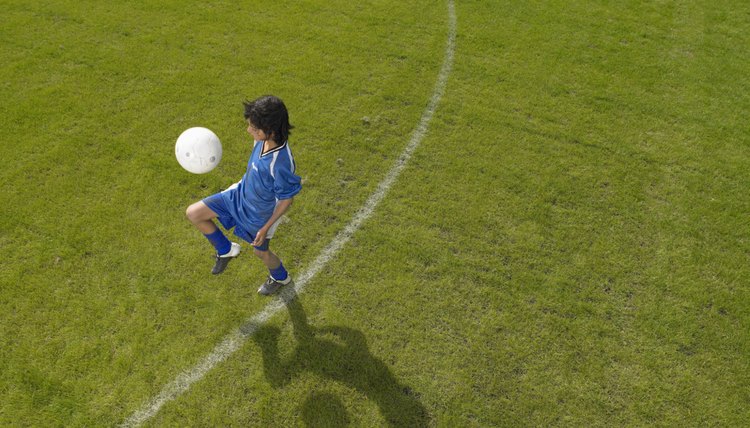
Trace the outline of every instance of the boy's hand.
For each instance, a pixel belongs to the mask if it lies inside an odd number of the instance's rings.
[[[251,245],[254,246],[260,246],[264,243],[267,232],[267,230],[265,227],[258,230],[254,240]]]

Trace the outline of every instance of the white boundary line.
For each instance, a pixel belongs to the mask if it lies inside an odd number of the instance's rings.
[[[419,123],[412,135],[408,144],[378,187],[354,216],[350,222],[318,256],[307,270],[300,275],[295,283],[295,290],[298,294],[302,292],[305,286],[341,249],[361,226],[373,213],[376,207],[385,196],[425,136],[431,119],[444,92],[452,66],[454,54],[456,29],[456,18],[453,0],[448,0],[448,36],[443,63],[431,98],[422,115]],[[145,404],[120,425],[124,427],[134,427],[140,425],[158,413],[163,405],[175,399],[190,388],[192,384],[200,380],[214,367],[225,360],[240,348],[248,338],[254,334],[258,327],[284,307],[283,296],[277,296],[259,313],[249,319],[240,327],[229,334],[205,357],[193,367],[180,373],[173,381],[166,385],[158,395]]]

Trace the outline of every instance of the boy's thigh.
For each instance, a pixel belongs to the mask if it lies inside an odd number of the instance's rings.
[[[187,214],[190,219],[199,221],[208,220],[218,217],[217,213],[208,206],[202,201],[197,202],[192,204],[188,207]]]

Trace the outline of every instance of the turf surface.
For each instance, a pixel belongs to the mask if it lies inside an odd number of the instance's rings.
[[[458,32],[453,73],[424,142],[376,213],[284,313],[273,318],[243,348],[148,422],[153,426],[424,425],[454,426],[603,425],[742,425],[750,416],[750,318],[748,217],[750,78],[750,10],[744,2],[524,2],[457,2]],[[219,278],[210,277],[211,248],[183,217],[187,205],[234,182],[241,176],[249,149],[240,102],[269,92],[284,98],[296,126],[291,140],[305,185],[273,245],[293,273],[305,269],[366,200],[405,145],[431,95],[445,48],[447,13],[444,2],[256,2],[245,6],[229,2],[131,2],[124,4],[55,1],[35,5],[4,1],[0,41],[0,126],[4,132],[0,228],[0,425],[86,426],[119,424],[268,302],[254,293],[265,272],[248,251]],[[199,177],[182,171],[173,156],[174,139],[191,125],[212,128],[225,143],[222,165]]]

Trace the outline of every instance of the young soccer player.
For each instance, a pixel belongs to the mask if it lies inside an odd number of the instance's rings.
[[[234,227],[234,234],[248,242],[254,247],[254,254],[261,259],[269,271],[269,277],[257,291],[263,295],[271,295],[284,285],[291,283],[292,279],[280,260],[268,247],[282,216],[290,207],[294,197],[301,189],[301,178],[295,174],[295,162],[287,139],[293,126],[289,122],[288,112],[281,99],[268,95],[244,104],[244,116],[248,123],[247,131],[253,138],[253,148],[247,166],[247,170],[241,180],[224,191],[208,197],[189,206],[186,212],[187,217],[206,237],[216,249],[216,259],[212,274],[221,274],[231,260],[239,255],[241,248],[238,243],[230,242],[214,222],[215,218],[228,230]]]

